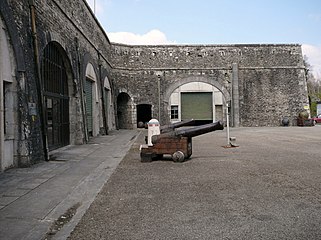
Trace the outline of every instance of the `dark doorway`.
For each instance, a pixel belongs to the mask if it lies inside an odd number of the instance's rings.
[[[126,93],[120,93],[117,98],[117,110],[118,128],[121,129],[132,129],[132,122],[131,105],[130,96]]]
[[[68,83],[66,68],[63,60],[62,49],[59,49],[59,45],[54,43],[49,43],[44,50],[44,53],[41,68],[42,66],[42,77],[44,92],[44,104],[45,122],[47,133],[49,151],[69,144],[69,106]]]
[[[140,104],[138,105],[137,106],[137,127],[144,127],[146,123],[150,121],[152,117],[152,112],[151,107],[153,107],[149,104]]]

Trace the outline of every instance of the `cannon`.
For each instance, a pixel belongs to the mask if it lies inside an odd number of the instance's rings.
[[[178,122],[172,124],[166,125],[160,127],[160,132],[161,134],[164,133],[172,132],[177,128],[185,126],[191,126],[195,124],[195,120],[193,119],[189,119],[191,120],[186,120]],[[148,136],[145,136],[145,142],[147,145],[148,141]],[[147,124],[148,126],[148,123]]]
[[[156,135],[152,136],[152,146],[142,145],[140,149],[141,162],[150,162],[155,159],[160,159],[166,154],[171,155],[174,162],[183,162],[187,159],[191,157],[192,153],[192,137],[198,136],[206,133],[218,130],[223,130],[224,128],[223,124],[219,121],[212,123],[194,127],[181,129],[177,129]]]
[[[195,124],[195,120],[193,119],[189,119],[191,120],[187,120],[179,122],[174,123],[169,125],[161,126],[160,129],[160,133],[165,133],[173,131],[177,128],[184,126],[191,126]]]

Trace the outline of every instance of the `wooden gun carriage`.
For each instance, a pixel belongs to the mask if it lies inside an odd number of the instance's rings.
[[[172,156],[173,161],[178,162],[182,162],[189,158],[192,154],[192,137],[198,136],[206,133],[218,130],[223,130],[224,128],[223,124],[219,121],[212,123],[194,127],[181,129],[176,129],[177,125],[167,127],[162,129],[159,135],[152,136],[152,142],[153,146],[142,145],[140,154],[142,162],[149,162],[155,159],[159,159],[163,157],[163,155],[167,154]],[[183,122],[179,126],[186,126]],[[192,123],[188,122],[186,123],[189,125]]]

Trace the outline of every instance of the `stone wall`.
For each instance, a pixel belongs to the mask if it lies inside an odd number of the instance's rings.
[[[39,59],[41,64],[43,51],[49,42],[54,42],[60,46],[66,57],[66,63],[68,67],[68,82],[70,89],[70,144],[84,144],[87,140],[86,131],[84,122],[82,102],[82,84],[85,80],[85,72],[88,62],[94,66],[97,77],[97,91],[99,95],[97,109],[102,109],[102,88],[103,84],[100,80],[105,78],[110,79],[111,65],[107,58],[107,54],[110,48],[110,44],[106,34],[85,1],[47,0],[36,0],[32,1],[26,0],[17,1],[13,0],[2,0],[1,4],[0,13],[8,32],[8,36],[14,50],[13,58],[17,65],[15,81],[19,82],[17,85],[19,113],[17,120],[19,125],[15,139],[15,148],[13,152],[19,166],[27,166],[44,159],[44,153],[39,109],[38,94],[36,87],[37,76],[34,57],[33,36],[31,29],[31,19],[30,8],[33,3],[35,9]],[[114,101],[112,98],[109,112],[113,117],[109,116],[109,124],[108,129],[115,129],[114,106]],[[101,110],[96,119],[97,133],[105,133]],[[28,107],[30,103],[36,103],[37,109],[36,115],[31,115]],[[110,81],[110,91],[114,94],[113,85]]]
[[[303,67],[301,48],[300,45],[294,44],[275,45],[271,44],[251,45],[185,45],[168,46],[166,45],[160,46],[129,46],[118,44],[111,45],[110,58],[115,68],[140,69],[145,69],[149,68],[156,69],[197,69],[230,68],[233,62],[238,63],[240,67],[261,67],[265,68],[278,67]]]
[[[41,63],[43,51],[49,43],[56,43],[64,54],[68,72],[68,79],[70,103],[70,144],[84,144],[88,139],[86,132],[86,121],[84,115],[84,91],[83,87],[86,77],[86,70],[88,63],[92,65],[97,78],[97,98],[95,102],[95,134],[104,134],[106,129],[116,129],[117,122],[131,129],[136,126],[136,105],[141,104],[151,105],[152,117],[160,120],[161,124],[169,123],[170,106],[169,101],[171,93],[181,85],[192,82],[205,82],[215,87],[223,93],[223,106],[230,105],[232,113],[231,123],[235,126],[279,126],[283,117],[289,117],[293,126],[298,113],[308,104],[306,85],[301,46],[296,44],[228,45],[175,45],[153,46],[132,46],[110,43],[109,39],[85,1],[49,0],[1,0],[0,5],[1,18],[11,45],[13,62],[15,67],[13,77],[16,84],[17,101],[13,109],[19,109],[16,119],[17,129],[14,134],[14,145],[13,154],[19,166],[26,166],[44,159],[44,154],[39,107],[37,87],[37,75],[34,57],[33,36],[31,29],[30,7],[35,6],[39,58]],[[105,85],[110,87],[107,119],[108,126],[104,122],[102,89]],[[118,100],[122,105],[117,110],[117,99],[121,93],[128,94],[128,102],[122,103],[127,97]],[[127,110],[126,119],[120,119],[116,112],[122,112]],[[30,111],[29,106],[34,103],[37,105],[36,113]],[[109,79],[108,85],[103,81]]]
[[[301,46],[297,44],[229,45],[201,45],[189,46],[185,45],[169,46],[129,46],[118,44],[112,44],[109,58],[114,65],[113,76],[117,89],[125,89],[131,93],[135,103],[148,103],[154,106],[154,116],[160,119],[163,124],[169,122],[168,111],[169,107],[167,103],[171,92],[180,85],[194,81],[206,82],[216,87],[223,93],[226,103],[231,100],[234,122],[241,126],[279,126],[283,117],[289,117],[294,125],[298,113],[308,104]],[[233,87],[233,81],[236,77],[238,85]],[[234,72],[232,69],[234,64],[236,67]]]

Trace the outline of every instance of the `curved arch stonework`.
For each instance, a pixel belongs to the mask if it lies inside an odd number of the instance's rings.
[[[21,40],[18,33],[19,32],[12,13],[11,9],[8,4],[7,1],[1,1],[0,8],[0,18],[2,18],[6,27],[6,31],[8,31],[8,34],[11,40],[12,47],[14,52],[17,69],[18,72],[23,72],[26,70],[25,61],[25,57],[23,48]]]
[[[89,61],[86,66],[85,69],[85,85],[84,83],[85,91],[86,102],[87,130],[89,136],[97,136],[100,132],[100,128],[102,125],[101,121],[102,122],[99,105],[100,94],[98,90],[99,81],[98,83],[99,76],[97,73],[96,69],[93,64]]]
[[[226,111],[226,103],[230,102],[231,98],[230,93],[229,95],[229,90],[218,81],[220,80],[214,80],[212,77],[208,76],[191,76],[179,80],[174,82],[168,86],[165,92],[164,97],[163,114],[163,118],[164,122],[169,123],[170,121],[170,107],[169,100],[174,90],[186,84],[196,82],[200,82],[208,84],[215,87],[216,88],[222,93],[223,97],[223,103],[224,101],[223,107],[223,111]]]
[[[211,77],[197,76],[191,76],[172,83],[166,90],[164,97],[165,102],[168,102],[168,98],[169,99],[172,92],[177,88],[185,84],[193,82],[201,82],[209,84],[215,87],[222,92],[225,101],[228,102],[231,98],[227,88],[220,84],[217,80],[213,80]]]
[[[63,40],[62,36],[55,32],[49,31],[46,34],[46,36],[47,44],[51,42],[55,42],[59,43],[60,46],[65,50],[66,50],[66,44]]]
[[[8,41],[9,37],[4,23],[0,15],[0,172],[8,168],[13,166],[15,161],[14,156],[17,155],[16,151],[14,146],[17,141],[17,135],[15,131],[17,128],[18,120],[16,116],[15,112],[18,112],[17,107],[14,103],[17,98],[17,83],[16,78],[13,74],[16,70],[16,58],[15,58],[12,44]]]
[[[121,91],[117,96],[117,123],[118,129],[132,129],[136,126],[134,126],[134,122],[136,121],[136,113],[134,107],[133,100],[130,94],[126,91]]]

